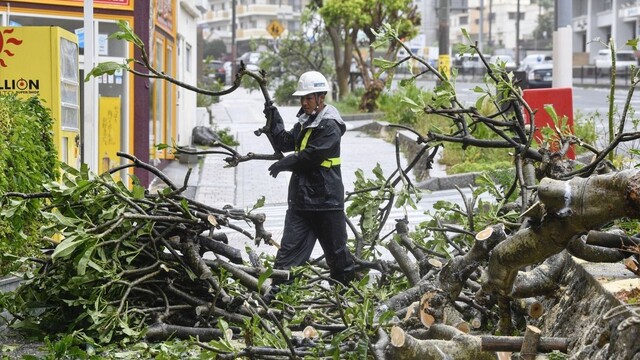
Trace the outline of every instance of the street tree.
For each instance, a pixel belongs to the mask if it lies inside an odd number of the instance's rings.
[[[311,8],[317,10],[323,20],[333,48],[333,55],[339,99],[349,94],[349,84],[352,61],[356,64],[364,85],[364,93],[361,98],[360,109],[371,113],[376,107],[375,103],[386,83],[380,77],[385,71],[373,63],[373,58],[380,57],[389,61],[395,61],[400,46],[396,43],[389,43],[386,49],[376,49],[373,45],[376,38],[375,29],[379,28],[386,23],[398,31],[399,36],[408,40],[416,35],[420,19],[413,1],[407,0],[383,0],[374,2],[362,0],[331,0],[323,1],[315,0],[310,3]],[[389,81],[392,74],[387,73]]]
[[[227,53],[226,46],[223,40],[219,39],[214,39],[210,41],[204,41],[203,54],[203,58],[217,59],[221,59],[223,55]]]
[[[302,31],[298,33],[289,30],[286,37],[267,41],[270,50],[263,53],[263,57],[260,62],[261,67],[268,70],[268,76],[275,87],[274,99],[278,105],[288,105],[292,100],[291,95],[295,90],[298,78],[305,72],[312,70],[318,71],[328,78],[333,78],[334,68],[331,58],[327,58],[329,42],[327,40],[327,34],[324,30],[321,22],[317,15],[306,9],[301,16]]]
[[[151,195],[137,183],[130,189],[107,174],[92,176],[85,170],[66,169],[63,181],[47,185],[46,191],[36,196],[50,201],[43,211],[50,223],[43,229],[48,234],[60,234],[65,238],[41,261],[43,265],[14,295],[3,297],[2,305],[16,314],[23,329],[74,333],[81,341],[95,344],[155,341],[172,337],[192,339],[190,343],[220,359],[253,358],[437,359],[494,359],[496,351],[515,351],[532,358],[539,352],[568,351],[577,343],[562,337],[544,337],[533,323],[544,310],[537,299],[556,296],[558,279],[571,255],[591,261],[619,261],[632,254],[636,267],[640,239],[624,232],[621,221],[637,232],[640,215],[640,171],[615,169],[605,158],[618,144],[639,138],[639,134],[621,131],[601,150],[582,143],[558,120],[547,143],[537,147],[533,141],[535,114],[526,103],[511,74],[478,55],[487,67],[487,83],[477,89],[480,106],[465,106],[457,100],[454,82],[407,49],[408,57],[395,62],[379,62],[387,71],[410,59],[421,63],[440,80],[431,97],[405,98],[406,105],[442,119],[450,124],[419,133],[411,128],[398,126],[415,134],[421,149],[391,174],[384,175],[377,167],[369,179],[359,170],[355,192],[348,194],[350,223],[360,279],[347,287],[331,282],[325,262],[317,258],[307,266],[286,271],[271,269],[272,260],[244,248],[250,260],[245,264],[240,250],[228,245],[222,227],[234,229],[255,240],[277,245],[263,227],[264,214],[257,213],[261,200],[250,210],[227,207],[219,209],[182,197],[183,187],[173,183],[156,168],[126,154],[120,154],[131,162],[123,167],[138,167],[153,172],[168,188]],[[417,191],[407,175],[423,156],[431,163],[443,144],[458,143],[470,147],[506,149],[512,155],[514,165],[503,184],[486,175],[470,197],[463,196],[463,205],[440,204],[431,220],[411,230],[407,218],[396,220],[396,228],[389,235],[381,232],[393,206],[415,206]],[[602,319],[605,324],[588,335],[597,345],[582,354],[592,355],[604,348],[618,358],[631,358],[640,351],[637,339],[637,319],[622,311]],[[142,50],[143,58],[136,61],[150,70],[146,73],[133,71],[128,64],[100,64],[89,77],[125,68],[141,76],[160,78],[187,87],[151,66],[146,59],[143,43],[122,23],[123,30],[115,36],[131,41]],[[223,155],[229,167],[248,161],[280,158],[282,154],[241,154],[231,147],[216,143],[214,148],[198,152]],[[269,305],[262,300],[269,277],[296,278]],[[242,69],[231,87],[212,95],[222,96],[240,86],[241,77],[248,76],[260,84],[267,105],[271,104],[264,74]],[[570,145],[586,147],[594,155],[590,163],[580,166],[565,157]],[[392,27],[382,26],[377,42],[402,42]],[[253,234],[233,226],[233,219],[254,224]],[[484,202],[477,199],[480,192],[492,193],[494,201]],[[28,199],[35,195],[12,193],[4,196]],[[380,257],[381,247],[391,254],[393,261]],[[640,81],[636,68],[630,94]],[[255,133],[268,135],[269,117],[265,126]],[[465,50],[479,52],[473,43]],[[524,113],[533,121],[525,125]],[[626,120],[626,110],[620,120],[622,126]],[[192,152],[178,147],[174,151]]]

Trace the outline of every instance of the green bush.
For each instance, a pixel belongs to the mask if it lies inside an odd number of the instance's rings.
[[[413,108],[404,101],[405,98],[414,99],[422,98],[425,102],[429,102],[431,98],[431,94],[420,89],[414,83],[410,83],[391,92],[383,92],[378,99],[378,109],[385,113],[385,120],[391,123],[410,125],[416,125],[427,122],[428,115],[423,112],[415,112]]]
[[[276,89],[274,95],[274,99],[276,104],[282,106],[292,106],[298,104],[297,99],[292,96],[296,89],[297,81],[293,80],[284,80]]]
[[[14,256],[24,256],[36,254],[40,239],[38,228],[42,225],[40,214],[41,201],[33,200],[22,202],[14,197],[4,197],[5,193],[10,192],[29,193],[42,192],[44,184],[57,178],[59,171],[57,155],[53,142],[53,120],[49,111],[36,97],[26,100],[22,100],[13,95],[0,96],[0,170],[0,205],[2,209],[0,213],[0,275],[4,275],[11,271],[16,270],[19,266]]]

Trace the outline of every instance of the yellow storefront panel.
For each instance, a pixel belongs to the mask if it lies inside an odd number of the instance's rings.
[[[116,153],[121,150],[121,120],[120,116],[121,112],[121,97],[111,97],[101,96],[99,102],[99,143],[98,149],[100,158],[99,169],[100,174],[119,165],[119,158]],[[113,175],[117,179],[117,173]]]
[[[49,109],[54,120],[54,142],[59,154],[59,159],[72,166],[78,166],[79,148],[79,79],[78,48],[76,35],[58,27],[42,26],[27,26],[25,27],[0,27],[0,93],[13,93],[24,98],[38,96]]]

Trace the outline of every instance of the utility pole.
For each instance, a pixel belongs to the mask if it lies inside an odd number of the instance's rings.
[[[439,24],[438,29],[439,58],[438,66],[440,72],[446,71],[450,71],[451,62],[449,54],[449,0],[439,0],[438,12],[438,20]],[[445,76],[449,76],[448,72]]]
[[[483,40],[484,30],[484,0],[480,0],[479,13],[479,25],[478,46],[478,50],[482,53],[484,48],[483,47],[484,38]]]
[[[237,71],[237,67],[236,60],[237,56],[236,35],[236,0],[232,0],[232,16],[231,33],[232,31],[231,38],[231,44],[232,60],[231,58],[232,66],[232,81],[235,80],[235,76]]]
[[[439,24],[438,29],[438,33],[439,55],[449,55],[449,0],[439,0],[438,12],[438,18]]]
[[[520,67],[520,57],[521,59],[520,52],[520,0],[517,1],[516,22],[516,48],[515,55],[516,67]]]
[[[492,49],[493,49],[492,32],[492,23],[493,17],[492,6],[493,0],[489,0],[489,14],[488,19],[489,23],[488,34],[488,46]]]

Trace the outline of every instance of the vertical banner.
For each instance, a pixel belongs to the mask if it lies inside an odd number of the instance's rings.
[[[98,136],[99,142],[98,146],[99,160],[99,174],[119,165],[119,160],[117,153],[121,148],[121,97],[109,97],[101,96],[99,99],[99,131]],[[114,179],[118,180],[118,174],[113,174]]]

